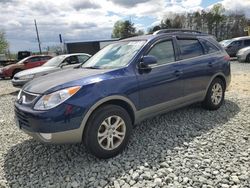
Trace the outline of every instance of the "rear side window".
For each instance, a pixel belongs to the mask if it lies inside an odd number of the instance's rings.
[[[32,57],[30,60],[30,62],[35,62],[40,61],[40,57]]]
[[[250,40],[245,40],[244,43],[245,46],[250,46]]]
[[[215,45],[210,42],[206,40],[201,40],[202,43],[204,47],[204,50],[206,54],[213,53],[219,51],[219,50]]]
[[[172,41],[171,40],[167,40],[169,41],[166,41],[158,43],[154,46],[152,48],[149,52],[148,55],[151,55],[156,57],[157,59],[157,63],[158,65],[170,63],[175,61],[175,55]]]
[[[181,54],[181,58],[184,59],[195,57],[202,55],[203,55],[203,49],[200,43],[197,39],[179,39],[178,41],[180,49]]]
[[[46,61],[50,59],[50,57],[48,56],[42,56],[44,57],[40,57],[41,61]]]

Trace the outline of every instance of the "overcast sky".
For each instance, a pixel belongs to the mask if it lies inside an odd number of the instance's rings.
[[[111,35],[113,25],[117,20],[124,19],[131,19],[135,24],[137,28],[146,30],[150,27],[156,24],[161,20],[163,16],[171,12],[177,13],[205,9],[209,7],[215,3],[220,2],[225,6],[226,10],[235,11],[244,11],[250,18],[250,0],[191,0],[0,0],[0,30],[4,30],[10,43],[10,50],[13,51],[25,50],[38,51],[38,47],[36,41],[36,36],[34,24],[34,19],[37,20],[42,46],[43,48],[59,43],[58,34],[62,34],[64,41],[78,41],[102,39],[109,39]]]

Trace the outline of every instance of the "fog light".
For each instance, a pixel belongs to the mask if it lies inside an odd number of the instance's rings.
[[[52,134],[48,133],[40,133],[41,137],[42,137],[47,140],[50,140],[52,138]]]

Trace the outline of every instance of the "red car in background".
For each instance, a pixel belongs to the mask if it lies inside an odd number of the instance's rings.
[[[2,68],[0,68],[0,78],[3,78],[8,77],[13,78],[15,74],[23,70],[29,69],[43,65],[46,62],[50,59],[52,58],[52,56],[46,55],[34,55],[25,58],[18,62],[14,64],[9,65]]]

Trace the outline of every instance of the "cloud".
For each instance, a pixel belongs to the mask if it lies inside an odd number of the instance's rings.
[[[131,8],[129,7],[133,7],[138,4],[148,2],[148,0],[108,0],[111,1],[116,4],[120,5],[124,7]]]
[[[97,9],[102,7],[100,5],[95,3],[96,2],[92,2],[88,0],[76,0],[78,1],[73,1],[72,6],[73,4],[73,8],[77,10],[86,9]]]
[[[138,28],[148,30],[146,29],[160,22],[163,17],[172,13],[180,13],[193,11],[202,9],[201,5],[203,1],[199,0],[65,0],[61,1],[45,0],[0,0],[0,29],[5,31],[7,38],[10,43],[10,51],[27,50],[38,50],[36,39],[36,34],[34,24],[34,19],[38,20],[37,21],[39,32],[42,43],[42,47],[46,47],[53,44],[58,44],[59,40],[57,35],[62,34],[64,41],[76,41],[102,39],[109,39],[111,35],[113,26],[115,22],[121,19],[132,19],[132,20]],[[250,18],[250,0],[244,0],[239,1],[231,0],[218,0],[224,5],[227,11],[232,11],[245,12]]]

